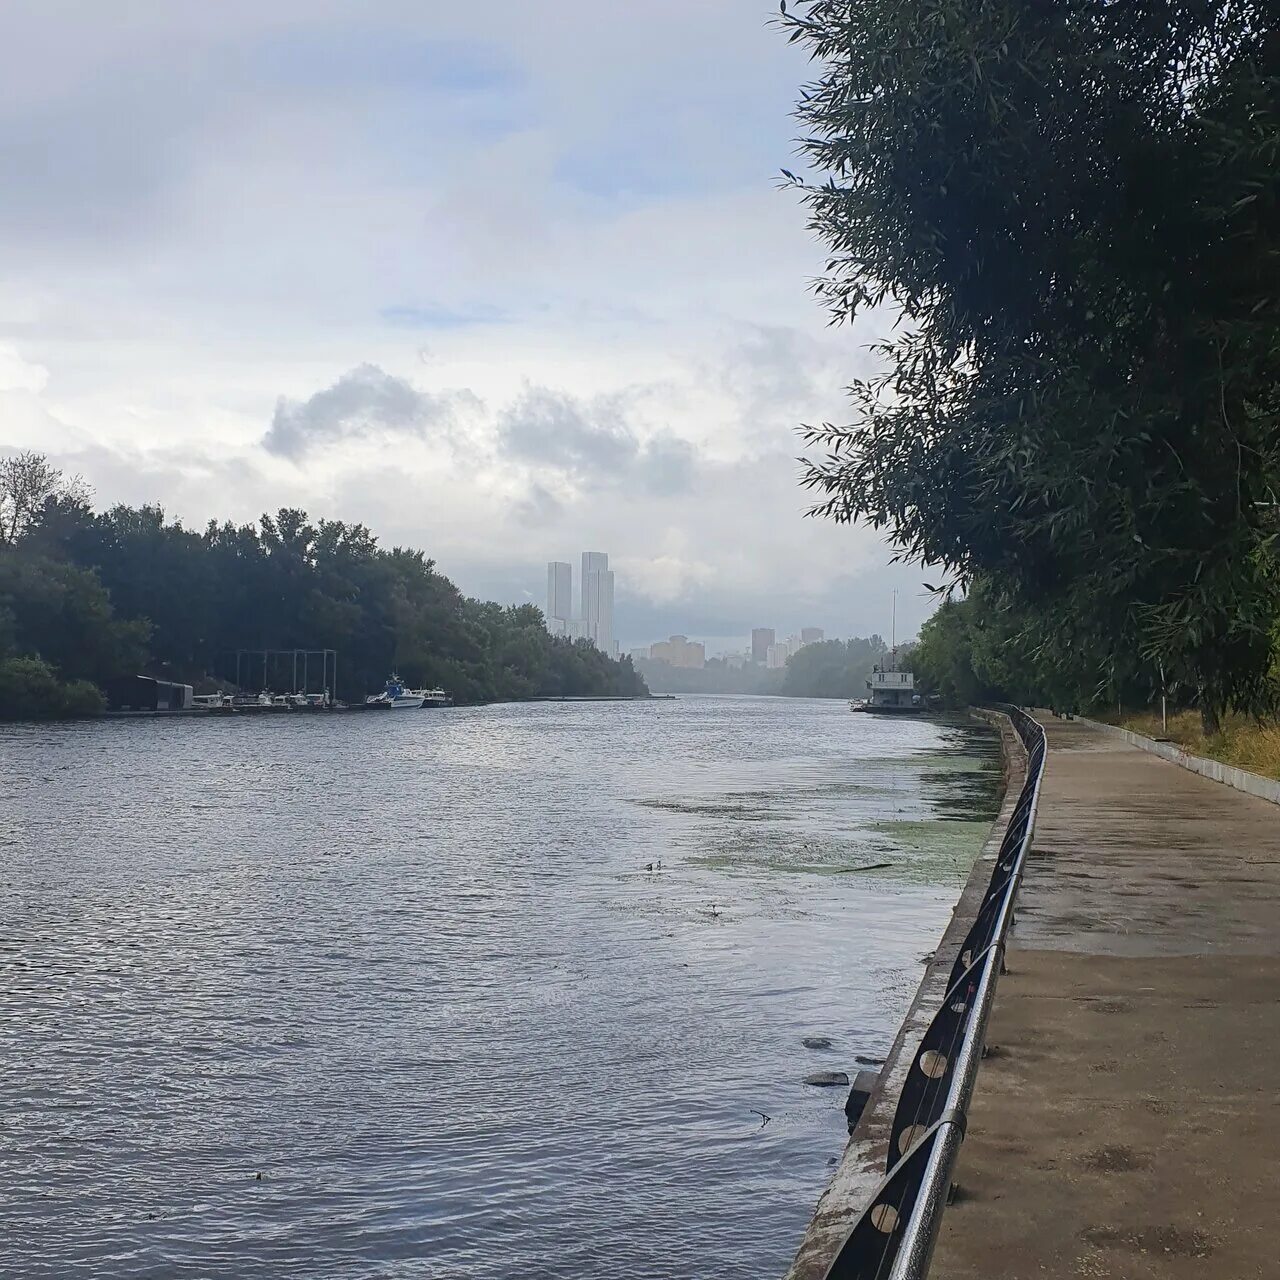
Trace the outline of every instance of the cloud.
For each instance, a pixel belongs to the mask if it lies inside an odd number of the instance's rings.
[[[615,471],[627,465],[638,454],[638,442],[622,420],[615,401],[605,397],[587,404],[566,393],[542,387],[530,387],[500,414],[498,426],[500,441],[510,455],[522,461],[587,474]]]
[[[0,392],[9,392],[13,391],[37,394],[44,389],[48,381],[48,371],[44,366],[26,361],[22,357],[14,347],[8,344],[0,343]]]
[[[874,532],[806,521],[796,478],[796,423],[839,418],[876,326],[832,331],[806,288],[824,260],[793,197],[775,191],[771,177],[792,159],[792,108],[807,62],[741,0],[652,0],[644,5],[494,0],[480,25],[468,7],[372,0],[355,16],[348,0],[223,0],[205,7],[141,0],[126,6],[11,5],[0,50],[0,152],[13,197],[0,208],[0,335],[21,353],[0,352],[0,443],[45,449],[95,484],[101,503],[155,501],[199,527],[209,517],[247,519],[284,504],[371,524],[385,543],[424,547],[466,591],[505,601],[542,597],[546,562],[599,546],[617,563],[619,638],[641,644],[671,632],[726,634],[756,622],[788,631],[811,622],[837,634],[883,626],[889,579],[861,587],[886,556]],[[390,486],[379,443],[393,440],[404,483]],[[912,583],[897,580],[901,624]]]
[[[691,489],[698,460],[697,450],[692,443],[665,431],[650,440],[641,450],[637,460],[637,471],[646,489],[655,496],[671,496],[687,492]]]
[[[342,376],[336,383],[302,401],[281,397],[277,402],[271,426],[263,438],[263,447],[269,452],[297,461],[320,445],[379,435],[397,435],[425,438],[434,433],[446,434],[454,423],[456,411],[463,405],[479,406],[479,399],[469,392],[429,393],[417,389],[404,379],[391,375],[376,365],[363,363]]]
[[[383,308],[379,313],[381,319],[392,327],[408,329],[452,329],[475,325],[488,325],[504,323],[510,318],[502,309],[489,305],[480,304],[460,309],[439,305],[410,306],[402,305]]]
[[[642,441],[626,419],[625,405],[644,393],[602,395],[586,400],[544,387],[530,386],[500,414],[497,426],[500,446],[507,456],[532,467],[560,472],[587,488],[605,488],[634,483],[653,495],[665,496],[688,491],[699,459],[695,445],[665,429]]]
[[[514,514],[517,521],[523,525],[540,528],[559,520],[564,515],[564,506],[554,494],[540,484],[534,483],[527,496],[515,505]]]

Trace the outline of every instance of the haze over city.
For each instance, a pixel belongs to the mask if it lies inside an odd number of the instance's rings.
[[[468,594],[542,606],[544,563],[584,547],[607,546],[618,577],[616,638],[624,650],[671,634],[745,639],[753,625],[824,627],[829,635],[886,633],[891,590],[898,588],[899,634],[910,634],[931,608],[919,571],[895,566],[873,532],[802,519],[795,426],[843,416],[845,383],[866,369],[865,346],[883,327],[874,315],[851,331],[831,331],[805,285],[823,263],[793,196],[774,188],[778,169],[794,164],[790,111],[807,63],[768,27],[769,6],[748,21],[729,0],[605,8],[571,0],[548,25],[539,6],[500,0],[483,11],[392,2],[355,11],[332,0],[231,1],[212,8],[155,3],[80,9],[68,24],[61,5],[23,6],[7,15],[0,130],[11,180],[0,216],[0,446],[38,448],[94,485],[98,504],[156,502],[197,527],[213,516],[248,520],[283,504],[368,523],[385,543],[422,546]]]

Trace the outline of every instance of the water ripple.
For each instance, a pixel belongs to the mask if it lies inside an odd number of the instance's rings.
[[[999,771],[992,737],[964,725],[890,724],[847,714],[842,703],[687,698],[671,704],[501,706],[412,715],[129,722],[0,728],[5,859],[0,907],[0,1215],[0,1276],[37,1280],[285,1277],[678,1280],[762,1280],[782,1272],[843,1140],[842,1096],[799,1083],[817,1061],[800,1036],[830,1035],[820,1067],[856,1070],[855,1056],[884,1053],[985,828]],[[844,874],[859,863],[888,863],[872,873]]]

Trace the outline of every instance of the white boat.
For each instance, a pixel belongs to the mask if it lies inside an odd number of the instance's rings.
[[[430,707],[434,706],[443,707],[449,707],[453,705],[452,699],[448,693],[440,687],[428,689],[413,692],[421,692],[424,698],[424,706]]]
[[[915,690],[913,672],[897,670],[895,662],[892,658],[883,669],[877,664],[867,682],[869,698],[851,701],[850,710],[854,712],[883,715],[906,715],[923,713],[928,710],[925,699]]]
[[[272,705],[272,696],[269,690],[264,690],[257,694],[239,693],[232,697],[232,706],[238,709],[242,709],[262,707],[268,707]]]
[[[213,711],[233,710],[233,702],[230,695],[223,693],[214,694],[194,695],[192,699],[192,706],[197,709]]]
[[[397,675],[393,674],[380,694],[367,697],[364,704],[371,709],[421,709],[426,701],[425,691],[406,689]]]
[[[866,682],[868,698],[850,700],[849,711],[856,713],[895,716],[921,714],[928,710],[926,700],[916,691],[913,672],[899,669],[897,659],[896,632],[896,590],[893,594],[893,608],[891,630],[891,647],[888,661],[874,666],[870,677]]]

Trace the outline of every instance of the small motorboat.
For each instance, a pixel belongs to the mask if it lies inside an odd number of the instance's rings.
[[[193,709],[222,712],[235,710],[232,697],[224,693],[216,693],[214,694],[194,695],[192,699]]]
[[[232,697],[232,705],[235,709],[244,710],[272,706],[273,701],[272,694],[266,689],[257,694],[245,693],[238,693]]]
[[[364,705],[371,709],[420,709],[425,705],[426,693],[421,690],[410,690],[405,687],[398,676],[393,674],[388,680],[384,689],[381,693],[367,697]]]

